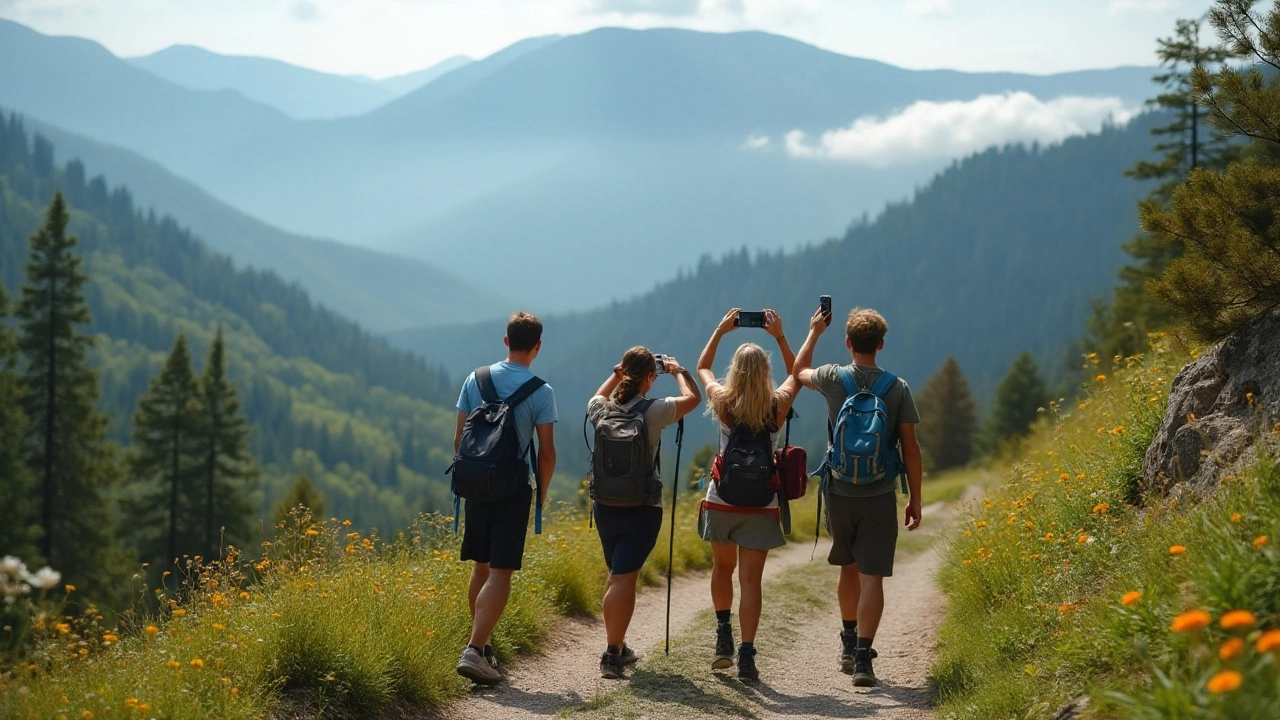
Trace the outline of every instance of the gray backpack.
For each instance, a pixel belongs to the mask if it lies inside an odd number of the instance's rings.
[[[605,506],[632,507],[656,504],[661,501],[661,487],[653,451],[649,446],[644,418],[645,413],[654,401],[650,399],[643,399],[628,408],[608,400],[602,413],[595,422],[595,446],[592,452],[592,474],[588,488],[591,499]]]

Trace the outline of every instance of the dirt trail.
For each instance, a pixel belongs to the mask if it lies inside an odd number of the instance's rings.
[[[837,632],[841,621],[833,592],[838,571],[824,563],[828,544],[824,538],[811,564],[812,544],[793,544],[770,555],[764,581],[783,580],[802,574],[805,582],[819,582],[832,589],[830,603],[805,613],[784,630],[789,641],[761,648],[762,683],[742,686],[730,675],[713,675],[719,683],[731,683],[754,717],[821,718],[882,718],[886,720],[916,720],[933,717],[926,676],[945,602],[932,580],[941,558],[934,550],[925,550],[897,563],[894,577],[886,581],[887,609],[876,642],[879,657],[875,667],[883,686],[872,690],[854,689],[848,676],[839,673]],[[625,687],[626,683],[599,678],[599,657],[603,643],[603,623],[597,618],[571,618],[556,627],[540,655],[522,658],[508,668],[508,681],[493,688],[479,690],[442,710],[442,717],[466,719],[552,718],[565,709]],[[666,600],[665,585],[641,591],[627,641],[643,655],[662,653]],[[691,629],[693,619],[710,605],[707,573],[696,573],[677,578],[672,587],[671,630],[673,640]],[[936,530],[947,523],[951,508],[939,504],[925,509],[926,520]],[[682,715],[678,707],[670,707],[671,714]],[[769,629],[762,624],[761,638]]]

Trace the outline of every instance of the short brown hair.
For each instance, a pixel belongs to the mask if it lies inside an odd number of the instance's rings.
[[[849,314],[846,325],[846,333],[851,346],[854,352],[865,354],[876,353],[888,330],[888,324],[884,317],[876,311],[871,309],[854,308]]]
[[[524,312],[517,312],[507,321],[506,334],[509,350],[517,352],[526,352],[531,351],[540,343],[543,328],[541,321],[534,315]]]

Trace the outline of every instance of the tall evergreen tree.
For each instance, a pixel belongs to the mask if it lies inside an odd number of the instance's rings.
[[[202,420],[198,386],[193,371],[185,337],[179,334],[159,375],[152,379],[147,392],[139,401],[133,428],[135,451],[132,461],[133,476],[144,484],[145,490],[133,498],[129,508],[132,524],[137,531],[139,548],[147,558],[164,566],[185,554],[196,555],[201,553],[198,495],[203,459],[199,442]]]
[[[20,385],[16,372],[17,364],[17,343],[15,335],[7,323],[8,295],[0,284],[0,507],[4,508],[4,522],[0,523],[0,554],[16,555],[33,565],[37,560],[35,553],[35,539],[39,532],[31,496],[31,476],[23,460],[22,439],[26,430],[26,419],[18,405],[20,394]]]
[[[21,330],[19,346],[24,358],[21,406],[28,420],[24,446],[27,465],[36,475],[41,533],[39,548],[44,560],[60,571],[72,582],[102,598],[106,592],[112,551],[110,515],[102,491],[115,477],[114,452],[106,440],[107,418],[94,407],[99,394],[97,373],[86,363],[86,352],[93,344],[93,338],[77,329],[92,320],[81,291],[87,278],[80,270],[80,259],[74,252],[78,239],[66,233],[70,215],[62,194],[56,193],[47,210],[45,225],[30,237],[31,252],[17,313]]]
[[[1215,68],[1238,53],[1235,49],[1201,41],[1202,19],[1183,19],[1176,22],[1174,36],[1158,40],[1158,56],[1164,70],[1153,79],[1165,90],[1148,103],[1172,117],[1169,124],[1153,128],[1151,133],[1160,139],[1154,148],[1160,159],[1153,161],[1141,161],[1127,171],[1126,175],[1141,180],[1160,182],[1149,197],[1149,201],[1166,205],[1173,188],[1195,168],[1222,169],[1239,156],[1241,147],[1209,125],[1209,114],[1196,97],[1192,78],[1196,73]],[[1135,260],[1119,271],[1120,282],[1114,291],[1110,304],[1098,302],[1089,327],[1092,348],[1104,358],[1134,354],[1145,348],[1148,333],[1169,325],[1174,318],[1170,309],[1152,296],[1150,286],[1183,251],[1183,245],[1142,232],[1123,248]]]
[[[955,358],[949,356],[939,370],[928,380],[919,397],[921,420],[918,431],[920,443],[925,452],[926,462],[931,470],[943,470],[966,465],[971,459],[978,422],[976,406],[968,381]]]
[[[1050,400],[1047,388],[1034,359],[1028,352],[1024,352],[1015,359],[997,387],[993,405],[985,430],[988,442],[995,445],[1027,436],[1041,409],[1047,406]]]
[[[326,498],[311,482],[306,474],[300,474],[295,477],[294,481],[285,495],[274,507],[272,513],[272,520],[275,525],[283,524],[288,528],[292,522],[292,513],[300,506],[307,508],[310,512],[310,517],[314,520],[323,519],[327,506]]]
[[[226,359],[222,329],[219,325],[199,387],[202,422],[197,440],[203,460],[201,473],[204,489],[204,556],[217,557],[220,552],[220,529],[231,542],[241,545],[248,540],[253,508],[247,497],[259,473],[248,450],[250,431],[242,411],[236,387],[226,376]]]

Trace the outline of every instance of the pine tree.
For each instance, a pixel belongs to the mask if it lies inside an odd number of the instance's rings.
[[[1023,352],[1014,360],[1006,374],[997,386],[994,402],[985,430],[989,443],[996,445],[1027,436],[1041,409],[1046,407],[1050,399],[1045,383],[1040,374],[1034,358],[1028,352]]]
[[[1160,181],[1148,200],[1166,205],[1174,187],[1196,168],[1222,169],[1239,156],[1241,147],[1208,125],[1208,112],[1201,106],[1193,85],[1193,75],[1217,67],[1237,54],[1236,50],[1217,44],[1201,44],[1201,19],[1177,20],[1174,36],[1158,40],[1158,56],[1165,70],[1153,79],[1165,90],[1148,104],[1172,115],[1171,123],[1152,129],[1151,133],[1161,139],[1153,148],[1161,157],[1156,161],[1140,161],[1125,174],[1140,180]],[[1143,232],[1123,247],[1135,261],[1119,270],[1120,281],[1109,304],[1098,302],[1090,322],[1091,346],[1105,359],[1133,354],[1145,349],[1148,333],[1168,326],[1175,319],[1170,309],[1151,295],[1150,285],[1183,251],[1183,245]]]
[[[968,381],[955,357],[948,357],[941,368],[929,379],[919,397],[921,420],[918,430],[919,440],[929,469],[939,471],[966,465],[972,457],[977,421],[976,405]]]
[[[24,443],[26,463],[36,477],[40,530],[39,549],[44,561],[62,572],[69,582],[100,599],[112,590],[109,586],[113,555],[111,519],[102,492],[118,475],[112,446],[106,440],[107,418],[94,408],[99,395],[97,374],[86,363],[86,352],[93,344],[92,337],[77,330],[92,320],[81,289],[88,278],[80,271],[80,259],[74,252],[78,239],[67,234],[70,213],[60,192],[48,206],[45,225],[31,236],[27,279],[16,314],[20,321],[19,347],[24,357],[21,407],[28,420]]]
[[[272,513],[273,523],[278,526],[282,524],[286,527],[291,527],[293,522],[293,513],[300,506],[307,508],[311,519],[321,519],[325,516],[327,502],[323,494],[313,486],[306,474],[299,474],[285,495],[275,506]]]
[[[137,530],[138,545],[145,557],[163,567],[184,555],[200,555],[199,533],[204,528],[198,521],[201,507],[198,500],[203,459],[199,442],[202,421],[197,386],[185,337],[179,334],[160,374],[151,380],[147,392],[139,401],[133,424],[134,454],[132,460],[133,475],[143,486],[144,490],[129,503],[130,524]]]
[[[200,408],[203,419],[197,441],[203,461],[201,472],[204,489],[204,553],[206,557],[218,557],[221,552],[219,529],[231,543],[243,545],[248,540],[253,511],[248,496],[258,476],[258,471],[249,452],[249,431],[235,385],[226,377],[226,360],[222,328],[219,326],[199,387]]]
[[[26,428],[26,419],[18,405],[20,394],[20,384],[16,373],[17,353],[16,336],[7,324],[8,296],[0,284],[0,507],[4,508],[4,522],[0,524],[0,555],[16,555],[34,566],[38,559],[35,553],[35,539],[38,534],[38,527],[31,499],[31,477],[22,457],[22,441]]]

